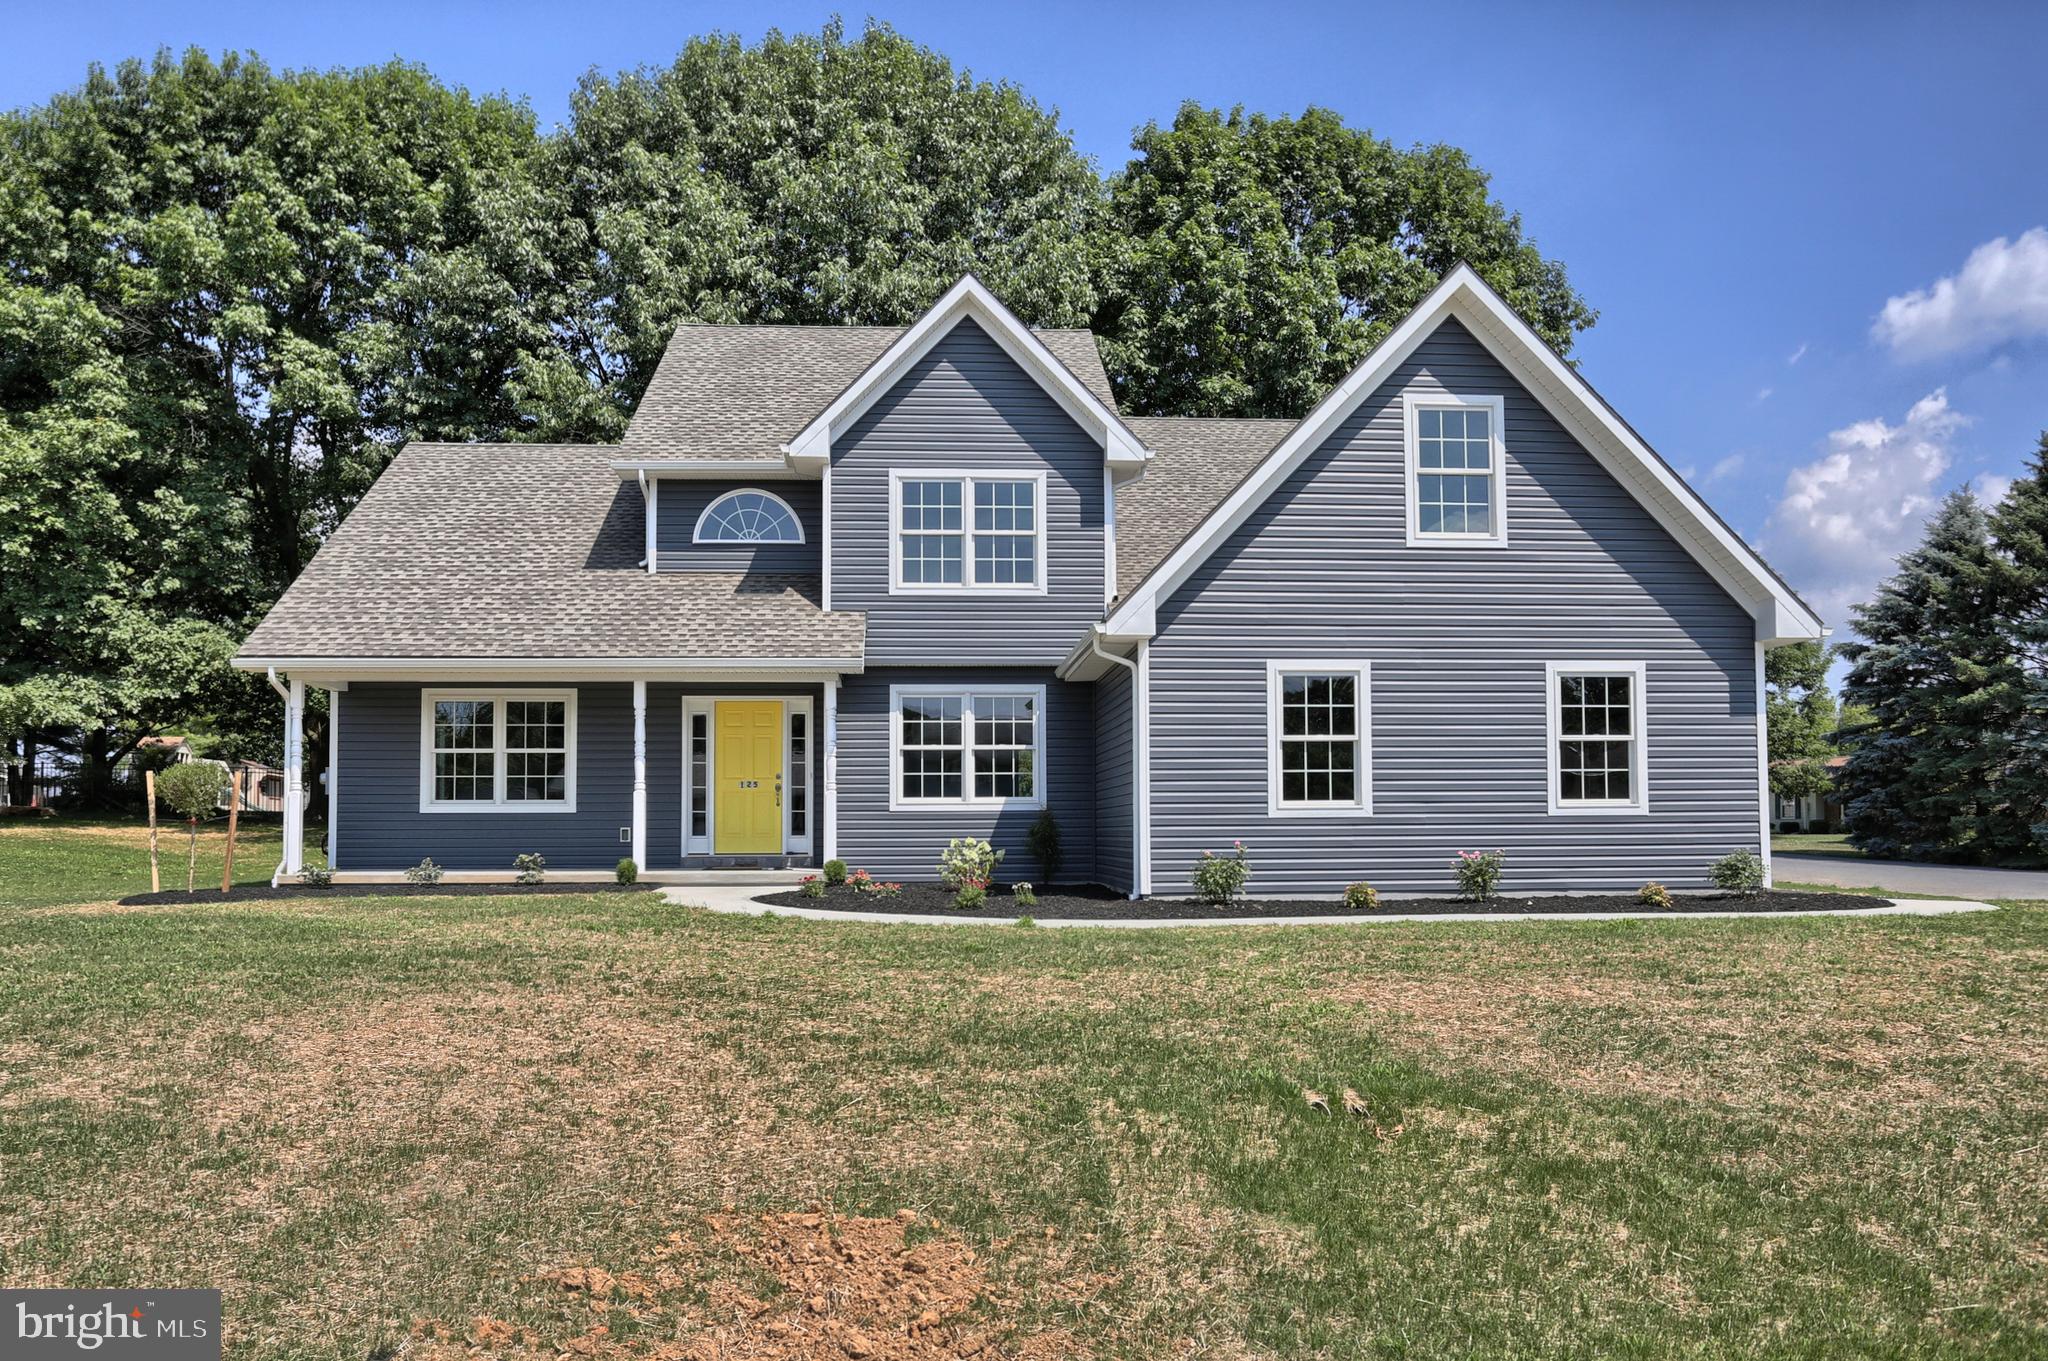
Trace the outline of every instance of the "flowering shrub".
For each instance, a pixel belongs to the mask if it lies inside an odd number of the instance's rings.
[[[517,883],[525,885],[536,885],[543,882],[545,861],[540,853],[523,853],[515,856],[513,864],[517,872],[515,879]]]
[[[414,884],[431,885],[439,882],[445,871],[428,857],[404,872],[407,881]]]
[[[1025,907],[1031,907],[1036,905],[1037,901],[1033,885],[1028,882],[1018,882],[1012,889],[1013,896],[1018,905]]]
[[[1714,863],[1710,870],[1710,875],[1714,883],[1725,891],[1745,897],[1757,896],[1763,891],[1765,884],[1765,871],[1763,861],[1755,852],[1745,848],[1731,853]]]
[[[800,882],[800,891],[805,898],[822,899],[826,894],[826,883],[819,875],[807,875]]]
[[[971,838],[951,839],[937,866],[941,881],[948,887],[958,890],[972,888],[985,891],[993,881],[995,870],[1004,857],[1004,852],[993,848],[986,840]]]
[[[1637,890],[1636,899],[1639,905],[1657,909],[1669,909],[1673,903],[1669,889],[1657,881],[1648,881]]]
[[[1246,845],[1241,841],[1234,841],[1232,855],[1221,858],[1205,850],[1195,864],[1191,877],[1194,888],[1202,900],[1213,905],[1228,905],[1242,895],[1251,873]]]
[[[1367,883],[1360,882],[1348,885],[1344,893],[1344,902],[1346,909],[1354,911],[1371,911],[1379,906],[1379,896],[1376,889]]]
[[[306,866],[299,875],[300,882],[307,887],[323,888],[331,886],[333,879],[333,872],[330,868],[319,866]]]
[[[1460,896],[1475,901],[1485,902],[1497,896],[1504,866],[1505,852],[1497,849],[1492,851],[1461,851],[1453,866]]]
[[[879,892],[882,886],[864,869],[856,869],[845,880],[845,885],[853,891],[860,894],[871,894]]]
[[[958,910],[969,911],[978,909],[986,903],[987,891],[983,886],[962,885],[955,894],[954,905]]]

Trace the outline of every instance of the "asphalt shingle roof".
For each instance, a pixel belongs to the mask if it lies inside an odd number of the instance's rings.
[[[902,327],[685,324],[673,335],[622,440],[623,454],[636,457],[782,460],[780,448],[828,406],[904,332]],[[1091,332],[1053,329],[1033,332],[1112,411],[1116,405]]]
[[[1155,453],[1142,479],[1119,488],[1116,495],[1118,599],[1126,597],[1208,516],[1298,422],[1284,419],[1230,418],[1125,417],[1126,424]]]
[[[414,444],[404,449],[242,646],[243,657],[671,659],[860,658],[864,650],[865,615],[822,611],[818,575],[782,573],[648,573],[639,565],[645,548],[638,486],[620,481],[607,465],[620,454],[615,445]]]

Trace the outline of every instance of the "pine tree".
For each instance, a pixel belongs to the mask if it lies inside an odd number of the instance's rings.
[[[1874,600],[1855,609],[1860,639],[1841,645],[1851,664],[1844,699],[1870,709],[1873,723],[1851,732],[1850,760],[1838,780],[1853,843],[1873,854],[1933,859],[2000,858],[2027,834],[2000,801],[1996,790],[2011,758],[2013,732],[1996,720],[2016,670],[2013,649],[2001,632],[1997,609],[2003,577],[1984,511],[1966,490],[1952,493],[1929,523],[1922,545],[1899,558],[1897,573],[1880,587]]]
[[[1993,541],[2004,556],[2000,606],[2001,626],[2016,650],[2016,675],[2009,705],[2013,747],[1998,790],[2012,823],[2026,829],[2027,839],[2018,853],[2030,859],[2048,859],[2048,432],[2041,433],[2029,475],[2016,481],[1989,521]]]

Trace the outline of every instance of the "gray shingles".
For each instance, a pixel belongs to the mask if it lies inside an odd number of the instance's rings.
[[[1142,479],[1117,491],[1117,595],[1127,597],[1230,493],[1297,423],[1286,419],[1127,417],[1125,422],[1155,454]]]
[[[412,444],[397,458],[241,648],[244,657],[407,657],[623,659],[628,658],[748,659],[801,657],[860,658],[864,648],[864,615],[823,611],[816,574],[649,574],[639,566],[644,544],[638,488],[608,470],[616,445]]]
[[[901,327],[683,324],[673,336],[621,442],[626,455],[653,457],[781,460],[780,447],[819,414],[904,332]],[[1114,410],[1114,399],[1091,332],[1080,330],[1043,330],[1034,333],[1090,390]]]

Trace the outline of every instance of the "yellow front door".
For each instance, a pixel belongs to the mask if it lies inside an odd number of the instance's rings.
[[[714,846],[716,854],[780,853],[784,850],[781,783],[783,759],[782,702],[772,701],[726,701],[716,704],[714,765],[716,782]]]

